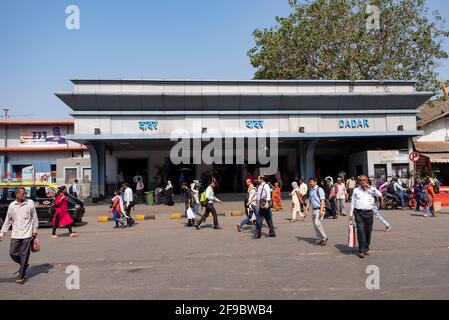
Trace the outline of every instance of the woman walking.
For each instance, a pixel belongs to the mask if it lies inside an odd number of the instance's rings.
[[[70,237],[76,237],[79,235],[72,231],[72,225],[74,222],[70,216],[67,209],[67,190],[66,186],[59,187],[59,190],[55,202],[56,211],[52,223],[53,227],[52,234],[52,239],[57,238],[56,233],[56,229],[59,227],[67,227],[69,232]]]
[[[273,211],[277,211],[282,210],[283,206],[282,208],[281,191],[280,185],[277,181],[274,185],[273,192]]]
[[[292,217],[291,222],[296,222],[297,220],[297,214],[299,213],[301,220],[304,220],[304,215],[301,211],[301,206],[304,202],[303,196],[301,194],[300,189],[296,181],[295,181],[291,183],[293,189],[290,195],[292,198]]]
[[[124,212],[123,198],[118,190],[114,191],[114,197],[112,200],[112,207],[111,209],[115,223],[115,225],[114,229],[116,229],[120,227],[124,227],[124,223],[121,218],[121,217]]]
[[[165,189],[165,205],[172,206],[174,205],[173,196],[173,187],[171,181],[167,181],[167,185]]]

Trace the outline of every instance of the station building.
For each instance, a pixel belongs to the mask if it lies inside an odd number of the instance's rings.
[[[119,182],[119,172],[128,182],[139,171],[149,191],[164,180],[170,179],[175,187],[181,173],[188,178],[199,178],[206,174],[218,176],[220,183],[220,192],[230,192],[242,190],[244,180],[248,173],[256,175],[263,163],[251,163],[246,156],[242,164],[237,158],[233,163],[226,162],[211,164],[199,163],[193,160],[178,164],[171,161],[170,152],[177,142],[170,139],[175,131],[181,129],[193,140],[200,140],[202,149],[207,146],[206,140],[224,136],[226,131],[231,131],[234,138],[247,138],[243,149],[247,148],[254,134],[268,134],[273,131],[277,131],[278,167],[285,185],[289,185],[293,177],[330,176],[335,177],[343,171],[347,176],[365,174],[371,177],[398,175],[406,179],[414,167],[407,155],[413,151],[412,138],[421,134],[416,125],[417,109],[434,94],[427,92],[417,92],[413,81],[280,81],[263,80],[231,81],[167,80],[72,80],[74,87],[73,92],[59,92],[55,95],[73,110],[74,132],[68,135],[68,139],[86,146],[91,156],[91,176],[92,198],[108,193],[109,184],[113,186]],[[271,143],[264,147],[270,152]],[[238,153],[236,141],[233,150]],[[192,151],[191,158],[196,156]]]

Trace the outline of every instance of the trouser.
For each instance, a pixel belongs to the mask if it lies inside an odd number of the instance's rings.
[[[327,236],[325,233],[324,228],[321,222],[320,213],[320,209],[313,209],[312,219],[314,227],[317,237],[319,240],[323,240],[327,238]]]
[[[135,221],[134,220],[131,216],[131,209],[133,206],[133,201],[132,201],[127,205],[126,206],[126,210],[125,208],[126,214],[126,221],[128,226],[132,226],[133,225]]]
[[[197,224],[198,226],[203,222],[205,222],[210,213],[211,213],[213,217],[214,227],[218,227],[218,218],[215,207],[214,207],[213,203],[207,203],[205,213],[198,222]]]
[[[368,251],[370,246],[371,236],[373,224],[373,211],[371,210],[366,211],[354,209],[354,215],[357,228],[357,237],[359,245],[359,252],[364,253]]]
[[[331,199],[326,199],[325,202],[325,206],[327,210],[327,211],[331,216],[335,218],[337,215],[336,205],[335,198]]]
[[[342,215],[345,213],[344,210],[344,199],[338,199],[334,200],[336,201],[336,208],[337,214]]]
[[[256,228],[256,236],[259,237],[261,236],[261,232],[263,224],[263,220],[265,219],[267,223],[269,230],[270,237],[275,235],[273,222],[272,219],[272,213],[271,209],[261,208],[260,207],[257,213]]]
[[[31,242],[32,238],[28,238],[24,239],[11,239],[10,250],[10,255],[13,261],[20,265],[19,274],[19,278],[24,278],[28,267],[28,263],[31,250]]]
[[[415,194],[416,206],[416,210],[419,211],[420,207],[421,196],[420,192],[418,192]]]
[[[303,212],[301,210],[301,204],[298,202],[293,202],[292,216],[292,220],[296,220],[298,212],[299,212],[300,219],[301,218],[305,217],[304,216]]]
[[[55,219],[55,223],[54,223],[52,231],[52,235],[55,235],[56,234],[56,230],[59,224],[60,216],[58,215],[60,214],[56,215]],[[67,226],[69,233],[72,234],[72,224],[71,224]]]
[[[241,221],[240,226],[241,227],[242,227],[246,224],[250,224],[249,223],[253,214],[255,214],[257,218],[257,206],[253,204],[254,205],[251,205],[252,212],[249,212],[246,218]]]
[[[117,227],[120,223],[120,225],[124,225],[123,221],[120,218],[118,213],[116,209],[114,209],[113,214],[113,218],[115,222],[115,224]]]
[[[374,217],[376,217],[381,223],[387,227],[391,226],[390,225],[380,214],[380,213],[377,207],[374,207],[373,210]]]
[[[398,197],[401,204],[401,207],[405,207],[405,204],[404,195],[403,191],[396,191],[394,194]]]
[[[349,193],[348,197],[348,201],[349,203],[352,199],[352,197],[354,188],[348,188],[348,193]]]

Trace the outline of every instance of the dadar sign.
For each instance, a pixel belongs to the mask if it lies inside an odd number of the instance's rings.
[[[351,129],[360,128],[369,128],[369,123],[368,119],[341,119],[339,120],[338,121],[338,125],[340,129],[344,129],[353,128]]]

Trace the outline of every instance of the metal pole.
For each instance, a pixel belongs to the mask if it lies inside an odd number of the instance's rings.
[[[4,111],[5,125],[5,136],[4,145],[5,149],[4,162],[4,174],[7,175],[8,167],[8,156],[7,158],[8,152],[7,153],[8,143],[8,120],[8,112],[11,110],[7,108],[4,108],[3,111]]]

